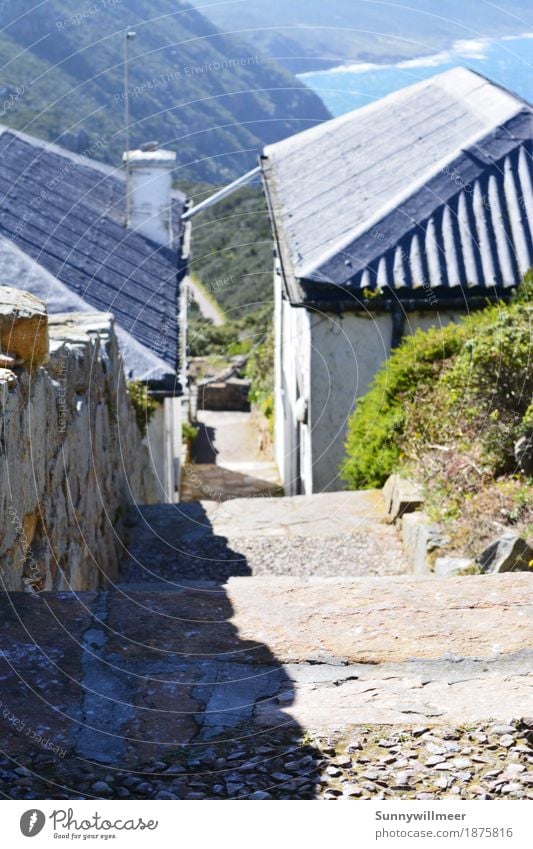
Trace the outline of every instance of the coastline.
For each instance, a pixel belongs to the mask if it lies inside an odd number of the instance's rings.
[[[310,78],[322,77],[339,74],[362,74],[374,71],[396,69],[403,70],[435,67],[454,60],[475,59],[483,59],[487,49],[497,42],[510,42],[523,39],[533,39],[533,32],[527,31],[512,35],[479,37],[475,39],[463,39],[455,40],[441,50],[434,52],[420,53],[408,59],[398,57],[395,61],[359,61],[346,63],[322,70],[304,72],[296,74],[297,78],[303,81]]]

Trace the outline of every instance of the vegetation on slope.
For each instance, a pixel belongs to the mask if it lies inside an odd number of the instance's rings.
[[[521,437],[533,438],[533,371],[532,354],[533,284],[531,276],[508,305],[501,302],[464,318],[461,323],[414,334],[402,343],[376,377],[368,394],[360,400],[350,422],[342,474],[351,489],[381,486],[389,474],[399,470],[419,480],[425,486],[429,507],[436,518],[453,522],[455,535],[464,533],[461,543],[468,551],[492,534],[498,524],[519,526],[526,535],[533,533],[533,480],[517,464],[514,448]]]
[[[273,271],[271,230],[263,194],[259,185],[243,188],[193,219],[191,272],[198,277],[206,290],[224,310],[228,321],[256,311],[264,305],[272,303],[272,279]],[[196,204],[213,192],[213,187],[189,185],[189,195]]]
[[[217,372],[223,371],[234,355],[246,355],[248,359],[243,374],[251,380],[250,401],[271,421],[273,416],[274,364],[272,313],[273,291],[272,239],[269,221],[261,188],[256,185],[243,188],[193,220],[191,270],[209,296],[215,299],[225,314],[225,324],[217,327],[202,317],[194,304],[189,314],[189,354],[194,357],[207,357],[209,368]],[[202,185],[188,185],[188,195],[197,203],[213,192],[213,187]]]
[[[336,0],[332,3],[325,3],[321,0],[252,0],[210,0],[208,9],[205,0],[191,0],[195,5],[203,8],[217,25],[230,32],[241,32],[255,47],[297,73],[357,61],[389,62],[437,51],[460,39],[478,39],[483,36],[521,33],[530,28],[533,21],[531,6],[526,0],[508,0],[505,5],[475,0],[442,0],[437,6],[433,0],[388,0],[381,2],[374,0]]]
[[[220,34],[216,27],[189,5],[175,0],[115,0],[79,6],[68,0],[54,0],[30,5],[24,0],[13,0],[3,8],[3,27],[0,36],[0,120],[5,124],[63,144],[78,152],[119,165],[124,144],[123,129],[124,90],[123,79],[124,32],[128,27],[137,31],[137,39],[130,42],[130,69],[129,94],[131,121],[131,142],[134,146],[154,138],[178,151],[179,178],[213,181],[233,179],[252,166],[262,145],[297,132],[329,116],[321,101],[290,74],[239,39]]]

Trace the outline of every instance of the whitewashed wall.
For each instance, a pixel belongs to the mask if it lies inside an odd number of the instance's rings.
[[[296,478],[298,466],[296,457],[297,425],[295,414],[297,376],[307,395],[309,405],[308,424],[301,427],[300,465],[302,481],[300,491],[306,493],[344,489],[341,472],[348,419],[355,408],[356,400],[366,393],[375,374],[389,356],[392,336],[392,320],[389,313],[351,313],[341,316],[292,307],[281,299],[281,285],[276,278],[276,346],[277,356],[276,379],[276,457],[287,494],[294,494],[297,490]],[[421,312],[408,314],[405,324],[405,335],[411,335],[418,328],[427,329],[431,326],[443,326],[460,318],[458,313]]]

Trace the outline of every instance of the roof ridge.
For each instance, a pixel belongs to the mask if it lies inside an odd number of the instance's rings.
[[[359,118],[364,118],[371,112],[384,109],[392,102],[412,96],[413,92],[434,86],[444,88],[444,83],[461,73],[478,78],[499,91],[509,99],[514,101],[523,108],[533,109],[532,105],[519,95],[475,70],[463,65],[456,65],[448,70],[393,91],[369,103],[351,110],[272,144],[265,146],[263,153],[267,157],[279,150],[282,151],[289,148],[297,142],[301,143],[327,132]]]
[[[85,154],[80,154],[70,150],[55,142],[52,142],[24,132],[4,124],[0,124],[0,134],[9,133],[23,141],[31,145],[66,158],[94,169],[125,182],[125,175],[120,170],[104,163],[98,161]]]

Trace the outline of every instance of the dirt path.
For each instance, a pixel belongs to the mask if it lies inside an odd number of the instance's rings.
[[[225,319],[221,310],[206,294],[201,286],[193,279],[190,276],[187,280],[187,287],[191,298],[196,302],[203,317],[211,321],[216,326],[221,326],[225,323]]]

